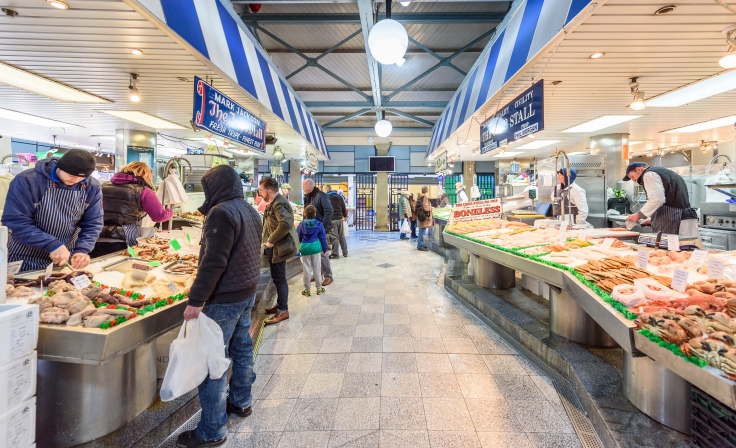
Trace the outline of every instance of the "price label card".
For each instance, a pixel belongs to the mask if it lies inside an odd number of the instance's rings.
[[[172,281],[173,282],[169,282],[168,287],[172,292],[172,293],[176,294],[178,291],[179,290],[176,284]]]
[[[191,238],[189,234],[190,233],[186,233],[185,235],[188,243],[191,243]]]
[[[136,252],[132,247],[128,247],[127,250],[130,256],[134,258],[138,258],[136,257],[138,256]]]
[[[141,281],[145,281],[148,276],[148,271],[153,268],[147,264],[135,263],[132,265],[131,276],[136,280]]]
[[[176,251],[180,250],[182,246],[181,245],[176,239],[172,239],[169,243],[172,248]]]
[[[580,230],[578,234],[578,239],[580,239],[582,241],[586,241],[586,234],[585,230]]]
[[[649,257],[649,252],[645,250],[639,250],[638,253],[637,263],[637,267],[641,268],[642,269],[647,269]]]
[[[83,290],[91,285],[91,281],[87,275],[78,275],[80,276],[73,277],[71,280],[72,284],[79,290]]]
[[[601,248],[607,250],[609,250],[614,242],[615,242],[615,239],[613,238],[605,238],[601,244]]]
[[[7,271],[8,276],[13,276],[19,272],[22,266],[23,262],[23,260],[13,262],[9,263],[8,262]]]
[[[567,241],[567,236],[566,232],[562,232],[560,235],[559,241],[561,245],[564,245]]]
[[[708,276],[712,278],[724,278],[724,262],[721,260],[710,259],[707,261],[708,269]]]
[[[666,234],[667,240],[667,247],[669,250],[680,251],[679,235],[669,234],[667,236]]]
[[[672,283],[671,285],[673,289],[684,293],[686,289],[689,272],[684,270],[676,269],[674,271]]]
[[[568,223],[567,221],[563,221],[560,226],[560,232],[564,233],[566,232],[568,227]]]
[[[708,252],[704,250],[695,249],[692,254],[690,261],[694,262],[698,264],[705,264],[706,260],[707,260]]]
[[[45,275],[44,279],[46,280],[47,279],[52,275],[54,266],[54,263],[52,262],[46,267],[45,271]]]

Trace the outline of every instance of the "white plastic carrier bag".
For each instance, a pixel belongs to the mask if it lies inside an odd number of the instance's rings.
[[[410,234],[411,232],[411,228],[408,219],[404,219],[403,218],[402,223],[400,230],[400,233],[403,234]]]

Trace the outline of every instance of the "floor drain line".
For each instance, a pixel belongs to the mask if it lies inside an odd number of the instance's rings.
[[[177,443],[178,438],[183,432],[195,429],[199,422],[201,417],[201,410],[199,410],[182,425],[178,428],[156,448],[175,448],[178,446]]]

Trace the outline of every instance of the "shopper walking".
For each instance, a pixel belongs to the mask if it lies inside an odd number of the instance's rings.
[[[313,278],[316,286],[318,296],[326,291],[321,285],[321,254],[326,253],[328,249],[327,236],[323,224],[315,218],[318,211],[314,206],[310,205],[304,208],[304,219],[298,226],[297,231],[300,243],[300,251],[303,268],[303,280],[305,288],[301,295],[311,296],[311,279]]]
[[[404,221],[411,221],[411,214],[412,216],[411,205],[408,197],[410,192],[406,191],[402,191],[399,201],[399,229],[401,229]],[[409,239],[409,236],[403,233],[400,233],[400,239]]]
[[[266,208],[263,215],[263,236],[262,240],[265,247],[264,254],[268,260],[272,279],[277,291],[277,304],[265,310],[266,314],[274,314],[271,318],[265,321],[266,325],[276,324],[289,318],[288,307],[288,283],[286,277],[286,260],[297,253],[298,249],[297,244],[298,238],[294,231],[294,216],[290,204],[286,198],[280,194],[277,181],[272,178],[263,178],[259,184],[259,192],[269,204]]]
[[[444,191],[442,191],[437,199],[437,207],[440,208],[447,207],[445,206],[451,205],[450,200],[448,194]]]
[[[325,193],[316,188],[314,180],[309,177],[302,182],[302,187],[304,194],[304,206],[313,205],[317,211],[316,219],[322,222],[327,232],[331,231],[333,210],[330,200]],[[325,254],[321,254],[321,266],[323,278],[322,286],[327,286],[333,282],[333,275],[331,269],[329,257]]]
[[[423,186],[417,201],[416,210],[418,225],[419,229],[418,234],[417,249],[423,251],[428,251],[427,247],[424,243],[424,239],[428,232],[428,231],[433,225],[432,206],[427,195],[429,190],[427,186]]]
[[[331,218],[332,228],[329,233],[330,239],[331,252],[330,259],[338,259],[341,247],[343,256],[348,257],[348,251],[345,231],[346,233],[347,210],[344,201],[337,191],[333,190],[331,186],[327,185],[328,190],[327,195],[333,208],[333,213]]]
[[[417,202],[414,197],[413,193],[410,193],[408,199],[409,199],[411,216],[410,220],[411,230],[411,239],[417,239],[417,232],[416,234],[417,229],[416,206]]]
[[[256,210],[245,201],[240,178],[236,171],[228,166],[222,165],[211,169],[201,178],[206,200],[198,210],[207,217],[203,227],[198,272],[190,291],[187,307],[184,312],[184,320],[198,319],[200,312],[217,322],[222,330],[226,354],[232,361],[232,373],[229,383],[229,395],[227,372],[217,379],[205,378],[198,388],[201,410],[201,418],[196,429],[184,432],[178,437],[178,446],[183,447],[219,446],[225,443],[228,426],[228,413],[242,418],[251,415],[252,394],[251,389],[256,378],[253,355],[253,342],[250,335],[251,311],[254,304],[260,272],[260,219]]]
[[[103,226],[103,213],[101,187],[98,181],[90,176],[96,169],[95,159],[89,152],[82,150],[71,150],[58,159],[52,158],[38,161],[34,168],[23,171],[11,181],[1,221],[11,232],[8,243],[8,263],[23,260],[21,271],[44,269],[51,263],[62,265],[68,262],[75,269],[82,269],[90,263],[89,253],[93,248]]]

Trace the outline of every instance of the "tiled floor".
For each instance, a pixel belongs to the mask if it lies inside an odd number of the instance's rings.
[[[290,289],[290,320],[266,328],[256,363],[253,415],[245,420],[232,421],[229,447],[403,447],[580,447],[580,443],[552,383],[436,283],[444,260],[434,253],[417,251],[412,241],[362,239],[353,233],[349,239],[350,257],[332,261],[335,281],[322,296],[303,297],[301,281]]]

